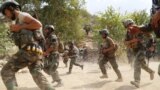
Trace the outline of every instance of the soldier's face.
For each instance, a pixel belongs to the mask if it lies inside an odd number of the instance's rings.
[[[48,29],[45,29],[44,32],[45,35],[47,35],[49,31]]]
[[[102,38],[106,38],[106,34],[103,33],[102,36]]]
[[[129,24],[127,27],[128,30],[132,25],[133,24]]]
[[[73,47],[73,45],[70,44],[69,47],[71,50]]]
[[[11,12],[11,11],[7,9],[6,8],[4,13],[6,18],[10,19],[11,20],[15,20],[16,18],[15,14],[13,13],[15,12]]]

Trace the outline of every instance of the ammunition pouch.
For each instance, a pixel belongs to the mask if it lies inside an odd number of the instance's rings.
[[[38,55],[43,55],[43,51],[40,45],[39,45],[35,43],[26,45],[23,46],[25,47],[21,48],[29,53],[34,53]]]
[[[32,30],[22,30],[19,32],[13,32],[12,35],[12,39],[14,40],[15,46],[16,44],[19,48],[23,48],[26,46],[24,45],[29,45],[33,44],[38,43],[41,47],[44,46],[45,42],[45,40],[42,33],[40,33],[40,30],[30,31]]]

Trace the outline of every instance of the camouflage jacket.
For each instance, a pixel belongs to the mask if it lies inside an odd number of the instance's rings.
[[[58,40],[56,35],[54,34],[50,34],[46,39],[46,49],[50,48],[54,49],[50,52],[53,54],[58,52]]]
[[[79,55],[79,49],[75,46],[72,47],[74,48],[70,48],[69,51],[68,56],[71,58],[77,58]]]

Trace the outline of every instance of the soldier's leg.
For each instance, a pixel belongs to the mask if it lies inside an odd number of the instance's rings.
[[[76,62],[76,58],[74,58],[73,63],[73,65],[78,66],[83,70],[83,65],[81,65]]]
[[[33,78],[33,79],[38,86],[41,90],[56,90],[52,88],[49,83],[45,76],[42,74],[42,61],[39,60],[34,63],[28,66],[30,72]]]
[[[66,63],[68,63],[68,59],[64,59],[63,62],[67,68],[68,64]]]
[[[43,70],[46,74],[50,75],[49,69],[49,65],[48,58],[45,58],[43,61],[43,66],[44,64],[43,68]]]
[[[8,90],[15,90],[15,87],[17,83],[15,76],[15,73],[19,71],[18,70],[25,67],[26,65],[26,64],[19,61],[18,59],[19,58],[15,56],[15,57],[12,58],[12,60],[8,61],[6,65],[3,67],[1,71],[2,79],[7,89]]]
[[[114,70],[118,77],[117,81],[118,81],[122,81],[122,77],[120,70],[118,69],[118,65],[116,61],[116,58],[115,57],[111,57],[110,59],[109,57],[109,61],[112,66],[113,70]],[[121,80],[120,80],[120,79],[121,79]]]
[[[160,65],[159,63],[158,70],[158,74],[160,77]]]
[[[104,76],[99,77],[102,78],[104,78],[102,77],[107,78],[108,78],[108,75],[107,74],[105,65],[108,61],[109,60],[105,57],[103,57],[103,59],[99,61],[98,65],[99,63],[99,67],[103,75]]]
[[[71,59],[69,69],[68,75],[69,74],[72,72],[73,64],[75,61],[75,59]]]
[[[58,67],[55,65],[54,64],[51,68],[53,69],[50,69],[50,72],[52,76],[53,81],[60,82],[61,82],[61,80],[59,76],[59,74],[57,70]]]
[[[136,82],[140,83],[140,79],[141,71],[141,60],[145,57],[142,56],[143,54],[139,52],[138,53],[136,56],[136,59],[134,63],[134,78]]]
[[[141,71],[141,61],[144,57],[143,56],[143,52],[140,51],[136,53],[136,57],[134,58],[136,58],[134,62],[134,81],[131,81],[131,84],[137,86],[135,87],[139,88],[140,81],[141,77],[140,79]]]
[[[147,65],[145,60],[143,60],[142,59],[141,64],[142,69],[143,69],[150,74],[150,79],[153,80],[154,78],[154,73],[155,73],[152,69],[147,66],[149,65]]]

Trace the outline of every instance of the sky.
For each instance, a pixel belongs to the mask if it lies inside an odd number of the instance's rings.
[[[150,13],[150,9],[152,5],[152,0],[86,0],[86,3],[85,8],[92,14],[97,14],[99,12],[104,12],[107,8],[109,6],[113,6],[115,9],[120,11],[120,13],[123,13],[127,11],[128,12],[132,12],[138,10],[145,10],[143,9],[147,10],[148,13]]]

